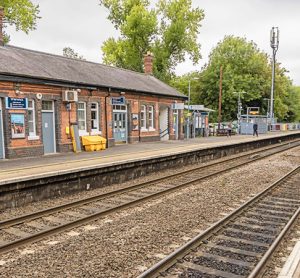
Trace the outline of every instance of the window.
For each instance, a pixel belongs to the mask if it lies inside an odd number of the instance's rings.
[[[154,129],[154,107],[152,106],[148,106],[148,123],[149,129]]]
[[[29,136],[36,136],[36,132],[35,115],[35,104],[34,100],[28,100],[28,122],[29,132]]]
[[[42,101],[42,110],[49,111],[53,111],[53,102],[51,101]]]
[[[140,114],[142,115],[140,115],[141,121],[141,129],[146,129],[146,107],[145,105],[141,105],[141,110]]]
[[[98,103],[91,103],[91,130],[92,132],[99,131],[99,118]]]
[[[78,107],[77,111],[78,119],[78,125],[79,133],[83,133],[86,132],[86,103],[84,102],[78,102]]]
[[[113,105],[113,109],[114,111],[117,110],[122,110],[126,111],[126,105]]]

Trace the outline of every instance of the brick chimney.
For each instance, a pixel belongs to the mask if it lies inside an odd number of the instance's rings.
[[[0,6],[0,46],[3,46],[4,44],[3,29],[2,31],[3,27],[3,23],[4,11],[3,7]]]
[[[144,55],[144,73],[147,74],[152,75],[153,73],[153,54],[149,51],[148,50],[147,54]]]

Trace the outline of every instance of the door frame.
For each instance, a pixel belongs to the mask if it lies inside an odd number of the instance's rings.
[[[117,141],[120,142],[126,142],[127,145],[128,141],[128,112],[127,105],[125,104],[121,105],[119,105],[125,107],[125,109],[124,110],[120,109],[114,109],[114,106],[120,106],[118,105],[113,105],[113,107],[112,111],[113,115],[115,114],[113,113],[124,114],[125,114],[125,140],[123,141]],[[113,136],[115,141],[115,138],[114,133],[115,135],[114,128],[115,130],[114,126],[114,115],[113,117],[113,126],[112,124],[113,130]]]
[[[174,118],[176,119],[175,122],[173,121],[175,132],[175,140],[179,140],[179,111],[178,109],[174,109],[173,112],[173,120]]]
[[[0,159],[5,159],[5,145],[4,138],[3,123],[3,117],[2,102],[2,98],[0,98],[0,117],[1,115],[0,120],[1,121],[0,128],[0,134],[1,138],[0,138],[2,141],[2,149],[3,157],[1,158]]]
[[[54,152],[52,153],[56,153],[56,135],[55,118],[55,112],[54,101],[50,100],[41,100],[44,101],[51,101],[52,103],[52,110],[41,110],[42,114],[42,125],[43,123],[43,113],[52,113],[53,129],[53,136],[54,134],[53,138]],[[43,146],[44,144],[44,133],[43,135]],[[44,151],[44,156],[45,154],[45,149]],[[42,129],[43,131],[43,126]],[[49,154],[51,154],[50,152]]]
[[[166,141],[170,140],[170,125],[169,127],[170,115],[171,115],[169,107],[165,105],[161,105],[159,108],[159,123],[160,137],[160,141]],[[164,136],[164,131],[168,131],[167,132]],[[165,122],[164,120],[165,118]],[[171,120],[172,122],[172,119]]]

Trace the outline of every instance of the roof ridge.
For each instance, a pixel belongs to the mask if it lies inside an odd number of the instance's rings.
[[[12,48],[19,49],[30,52],[37,53],[49,56],[59,57],[59,58],[71,60],[75,61],[88,63],[97,65],[101,66],[106,67],[117,69],[130,72],[144,76],[150,76],[147,74],[128,69],[104,64],[87,60],[83,60],[75,58],[68,57],[61,55],[47,52],[36,50],[34,50],[22,47],[7,44],[1,47],[4,47],[2,48],[8,47]],[[151,75],[150,75],[156,79],[158,79],[157,78]]]

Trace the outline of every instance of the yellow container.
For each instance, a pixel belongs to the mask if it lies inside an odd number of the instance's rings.
[[[100,151],[102,148],[101,144],[97,144],[96,146],[95,144],[95,149],[96,151]]]
[[[83,136],[81,137],[83,146],[88,145],[93,145],[100,144],[102,140],[102,137],[98,136]]]
[[[95,151],[96,150],[95,145],[85,145],[84,148],[85,146],[85,151],[90,151],[88,152]]]
[[[97,151],[106,149],[106,139],[100,136],[83,136],[81,137],[82,141],[82,145],[85,147],[85,151]]]

